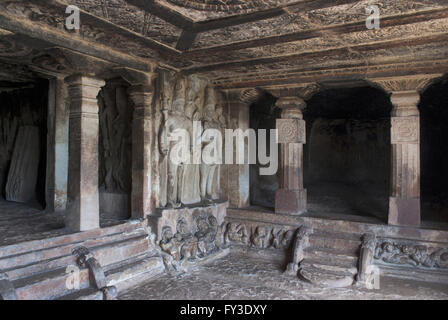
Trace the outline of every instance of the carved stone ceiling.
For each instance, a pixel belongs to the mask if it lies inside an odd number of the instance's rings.
[[[373,76],[437,72],[448,72],[448,0],[203,0],[72,0],[68,2],[83,9],[80,33],[71,33],[63,28],[65,2],[61,0],[32,1],[7,0],[0,2],[0,28],[8,29],[8,23],[1,22],[8,17],[25,18],[38,24],[52,27],[64,37],[69,36],[80,43],[85,41],[110,48],[110,56],[115,51],[136,59],[147,59],[188,74],[196,73],[206,76],[223,88],[237,88],[277,85],[291,85],[305,81],[319,81],[326,78],[362,78]],[[370,5],[377,5],[380,9],[380,30],[369,30],[366,26],[366,8]],[[37,33],[31,26],[23,32],[18,25],[14,31],[30,36]],[[70,44],[54,34],[55,44],[70,48]],[[82,52],[82,45],[75,48]]]

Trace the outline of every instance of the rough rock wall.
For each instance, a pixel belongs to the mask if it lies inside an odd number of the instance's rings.
[[[195,142],[203,146],[205,145],[201,138],[202,131],[194,130],[194,121],[200,121],[202,129],[213,128],[223,131],[227,126],[225,110],[221,93],[209,85],[207,81],[196,76],[185,77],[173,72],[162,70],[159,74],[157,81],[155,96],[155,110],[159,110],[156,115],[157,149],[157,155],[159,163],[159,190],[161,207],[187,205],[203,202],[212,202],[223,198],[221,177],[226,169],[222,166],[216,166],[212,167],[203,165],[193,164],[175,165],[169,159],[177,142],[169,141],[168,137],[177,129],[186,129],[190,134],[190,148]]]
[[[38,201],[43,205],[45,201],[45,177],[46,155],[45,149],[47,134],[47,109],[48,85],[46,81],[36,83],[35,88],[20,89],[10,92],[4,92],[0,94],[0,183],[1,197],[4,197],[6,181],[19,128],[23,126],[34,126],[39,127],[41,151],[39,158],[35,160],[39,162],[39,166],[38,179],[36,187],[37,194],[36,195]]]
[[[308,166],[305,174],[308,184],[319,181],[348,183],[352,184],[363,183],[372,183],[387,186],[389,173],[390,145],[388,133],[390,126],[390,119],[371,120],[341,119],[331,119],[317,118],[307,125],[311,128],[308,132],[307,151],[305,155]]]
[[[390,175],[390,115],[392,108],[390,99],[386,93],[375,88],[369,87],[358,87],[356,88],[349,88],[327,89],[315,94],[312,98],[307,101],[307,107],[304,113],[304,117],[307,127],[307,142],[304,148],[304,178],[305,186],[317,182],[331,182],[360,185],[367,184],[382,193],[388,192]]]

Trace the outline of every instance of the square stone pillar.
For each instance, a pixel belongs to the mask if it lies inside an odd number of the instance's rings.
[[[153,116],[153,86],[149,85],[137,85],[129,88],[128,93],[134,104],[134,112],[132,128],[132,188],[131,203],[132,219],[143,219],[154,211],[156,205],[156,201],[152,186],[152,168],[157,166],[156,159],[152,157],[154,148],[155,134]]]
[[[429,85],[433,80],[443,75],[440,74],[418,74],[408,76],[379,78],[371,79],[371,81],[378,85],[387,92],[391,94],[391,101],[394,106],[391,115],[391,142],[392,146],[391,150],[392,154],[391,165],[391,187],[389,205],[389,215],[388,222],[392,225],[413,226],[420,227],[421,219],[420,188],[420,119],[418,105],[420,98],[419,92]]]
[[[299,214],[305,212],[307,208],[307,193],[303,185],[303,146],[306,142],[306,127],[302,112],[306,105],[303,99],[296,97],[284,97],[277,100],[277,106],[282,109],[281,119],[277,119],[278,141],[280,144],[280,188],[276,191],[275,198],[275,212],[285,214]]]
[[[47,146],[47,162],[46,197],[47,211],[66,211],[67,191],[68,159],[68,133],[69,122],[67,96],[67,86],[63,78],[54,78],[49,81],[48,117]]]
[[[420,98],[418,91],[401,91],[392,93],[391,100],[394,106],[391,117],[391,134],[392,152],[391,175],[391,194],[389,202],[389,224],[394,225],[419,226],[421,221],[420,188],[420,124],[419,111],[417,106]]]
[[[227,195],[230,207],[239,208],[245,208],[250,206],[250,171],[248,162],[246,161],[247,164],[228,164],[227,189]],[[228,108],[229,122],[231,129],[239,129],[246,131],[250,126],[250,118],[249,114],[250,110],[250,102],[242,100],[239,95],[233,98],[232,95],[228,101]],[[245,141],[245,153],[248,149],[247,139]],[[234,145],[234,157],[236,154],[236,150]]]
[[[65,79],[68,86],[68,93],[70,105],[69,128],[69,152],[67,206],[67,219],[66,226],[73,231],[84,231],[99,228],[99,204],[98,181],[98,145],[99,109],[97,101],[97,96],[101,87],[105,85],[105,81],[94,78],[78,75],[74,75]]]

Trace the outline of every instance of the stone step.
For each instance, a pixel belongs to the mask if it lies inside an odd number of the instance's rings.
[[[128,260],[124,263],[117,264],[109,267],[105,272],[108,282],[108,286],[115,286],[119,293],[135,285],[165,272],[165,267],[162,258],[158,256],[148,256],[146,253]]]
[[[54,299],[67,294],[68,293],[72,293],[79,290],[74,289],[70,290],[67,285],[70,281],[69,277],[74,275],[67,272],[66,268],[61,268],[38,274],[12,281],[14,286],[19,300],[43,300]],[[79,274],[79,288],[84,289],[90,287],[88,269],[80,269]]]
[[[319,261],[315,261],[306,259],[300,263],[300,269],[310,269],[317,270],[322,273],[327,273],[335,275],[354,276],[356,275],[358,271],[356,267],[348,267],[331,264],[324,264]]]
[[[72,265],[76,265],[75,257],[71,254],[72,249],[80,244],[72,244],[71,248],[67,251],[71,255],[66,255],[61,257],[39,262],[16,269],[11,270],[6,274],[12,274],[16,276],[21,275],[21,277],[11,279],[18,295],[19,299],[31,300],[36,299],[42,300],[49,299],[53,299],[73,293],[67,286],[67,281],[71,275],[67,270],[67,266]],[[112,267],[120,265],[125,261],[140,257],[149,251],[148,235],[146,234],[135,234],[130,238],[113,238],[117,241],[107,242],[103,243],[97,247],[89,248],[94,256],[103,267]],[[90,286],[88,269],[80,269],[80,289],[84,289]],[[151,270],[151,264],[157,266],[157,270],[164,267],[161,258],[159,262],[149,261],[145,261],[146,265],[141,268],[149,268],[147,271]],[[134,272],[125,273],[131,278]]]
[[[63,296],[57,299],[58,300],[104,300],[104,296],[103,292],[95,288],[90,287],[88,288],[79,290],[79,291]]]
[[[359,249],[362,241],[348,238],[339,238],[327,237],[313,234],[309,236],[309,246],[317,248],[336,249],[340,250],[344,252],[349,255],[355,255],[359,254]]]
[[[143,223],[138,221],[131,221],[126,223],[110,227],[65,235],[52,238],[31,241],[0,247],[0,259],[13,257],[40,250],[52,249],[66,245],[81,243],[87,244],[87,246],[93,246],[97,244],[108,240],[116,236],[121,238],[128,237],[132,237],[133,234],[145,232]]]
[[[330,265],[334,265],[346,267],[357,267],[358,263],[358,256],[354,254],[348,254],[343,250],[334,249],[328,248],[321,248],[309,247],[305,249],[305,260],[319,261],[323,264]]]
[[[28,275],[41,273],[47,270],[55,269],[65,267],[72,264],[76,264],[76,259],[72,254],[72,250],[79,245],[75,243],[71,243],[60,247],[39,250],[21,255],[17,255],[12,257],[7,257],[0,259],[0,269],[7,273],[11,281]],[[87,241],[81,245],[87,246],[103,265],[108,262],[115,263],[110,257],[115,245],[120,246],[121,256],[132,256],[140,253],[148,249],[148,243],[146,239],[147,235],[138,233],[130,235],[115,235],[96,241]],[[123,254],[123,246],[128,246],[131,245],[130,251]],[[135,254],[136,247],[138,252]]]
[[[328,288],[335,288],[346,287],[351,286],[354,282],[354,276],[341,273],[330,272],[326,270],[322,270],[321,268],[316,268],[311,265],[301,268],[299,271],[300,276],[311,283],[315,285],[322,286]]]

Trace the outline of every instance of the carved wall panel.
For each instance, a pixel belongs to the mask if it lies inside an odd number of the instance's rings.
[[[196,76],[185,77],[166,71],[161,71],[158,82],[157,102],[162,114],[157,140],[160,157],[160,190],[161,206],[177,207],[205,202],[209,203],[217,200],[222,199],[221,182],[221,176],[222,170],[221,166],[208,166],[204,164],[193,163],[194,152],[203,150],[207,144],[201,140],[205,129],[217,129],[223,131],[226,126],[226,119],[222,102],[222,97],[213,87],[207,87],[207,82]],[[169,160],[179,142],[177,138],[173,142],[171,138],[177,129],[184,129],[188,134],[190,144],[187,148],[190,155],[189,162],[177,164]]]
[[[381,263],[414,267],[433,268],[448,269],[448,248],[444,247],[438,247],[430,244],[401,241],[396,241],[387,239],[383,239],[377,242],[374,257],[377,263]]]
[[[294,239],[294,235],[296,232],[296,228],[292,227],[283,227],[275,225],[268,225],[261,223],[252,223],[233,221],[231,221],[226,224],[224,234],[224,243],[227,245],[243,245],[261,249],[289,249],[291,246]]]

